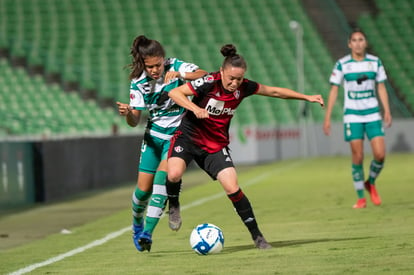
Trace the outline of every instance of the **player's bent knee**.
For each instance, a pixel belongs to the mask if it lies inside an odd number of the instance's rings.
[[[179,171],[175,170],[171,171],[168,171],[168,181],[172,182],[176,182],[180,181],[181,178],[183,173]]]

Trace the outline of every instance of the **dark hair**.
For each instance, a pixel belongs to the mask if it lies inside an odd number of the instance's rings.
[[[129,66],[131,70],[129,77],[131,80],[139,77],[142,73],[145,67],[144,59],[147,57],[165,57],[165,51],[162,45],[158,41],[150,39],[143,35],[140,35],[134,39],[131,49],[130,53],[132,57],[132,62]]]
[[[222,47],[220,51],[225,58],[222,64],[222,68],[224,68],[230,65],[233,67],[237,67],[242,68],[246,70],[247,69],[247,65],[244,59],[241,55],[237,54],[237,50],[235,46],[232,44],[227,44],[223,46]]]
[[[361,33],[367,41],[367,37],[366,34],[361,30],[363,29],[358,28],[354,28],[351,32],[348,37],[348,41],[350,41],[352,37],[353,34],[357,33]]]

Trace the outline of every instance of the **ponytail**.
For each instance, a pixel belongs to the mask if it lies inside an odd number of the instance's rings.
[[[235,46],[232,44],[227,44],[223,46],[222,47],[220,51],[225,58],[222,64],[222,68],[224,68],[228,66],[237,67],[245,69],[247,69],[247,65],[244,59],[241,55],[237,54],[237,50]]]

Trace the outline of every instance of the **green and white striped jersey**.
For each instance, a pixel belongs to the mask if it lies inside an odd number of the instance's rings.
[[[177,78],[166,84],[164,82],[164,77],[155,80],[148,76],[145,70],[140,77],[132,80],[130,86],[130,106],[135,109],[140,110],[149,109],[149,115],[146,127],[146,132],[153,136],[166,140],[170,139],[181,121],[182,116],[184,115],[185,109],[176,104],[168,97],[168,92],[174,88],[184,84],[184,82],[181,78]],[[184,62],[175,58],[167,58],[165,61],[165,69],[164,74],[169,71],[190,72],[196,71],[199,67],[194,64]]]
[[[330,84],[340,86],[343,80],[344,83],[344,123],[361,122],[368,122],[381,120],[379,104],[376,95],[376,84],[380,82],[384,82],[387,78],[384,68],[380,59],[374,55],[366,54],[364,60],[360,61],[353,60],[350,54],[337,61],[330,77]]]

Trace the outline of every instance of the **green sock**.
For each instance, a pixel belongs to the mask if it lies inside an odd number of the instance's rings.
[[[364,198],[364,173],[362,164],[352,164],[352,175],[353,179],[354,187],[357,193],[357,195],[359,199]]]
[[[149,197],[150,197],[152,192],[147,192],[140,190],[137,186],[132,196],[132,203],[133,223],[134,225],[138,225],[142,223],[143,219],[144,212],[147,206]]]
[[[384,162],[379,162],[375,160],[372,160],[370,165],[369,180],[370,184],[375,184],[375,181],[378,176],[380,173],[384,165]]]
[[[148,233],[152,234],[162,215],[166,205],[167,197],[166,185],[165,185],[167,174],[165,171],[157,171],[155,175],[153,186],[153,190],[147,213],[145,220],[145,224],[144,231]]]

